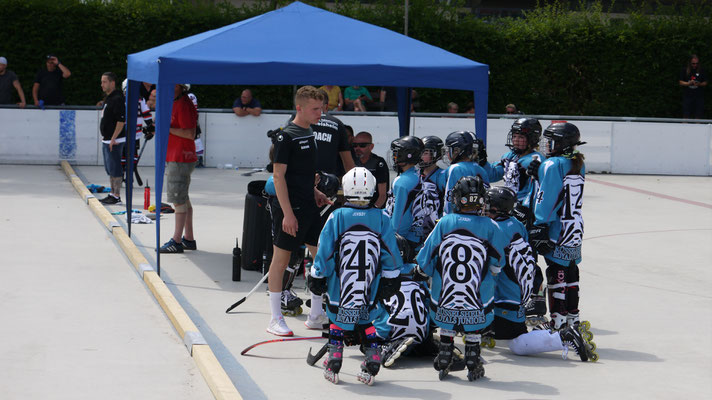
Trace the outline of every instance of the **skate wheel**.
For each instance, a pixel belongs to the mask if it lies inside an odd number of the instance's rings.
[[[359,381],[369,386],[372,386],[375,381],[375,377],[364,371],[362,371],[358,373],[357,378]]]
[[[580,326],[586,331],[590,331],[591,325],[589,321],[580,321]]]
[[[299,306],[295,311],[295,313],[297,316],[302,314],[303,313],[303,309],[302,306]]]
[[[590,352],[595,352],[595,351],[597,348],[596,343],[592,341],[588,341],[587,344]]]
[[[589,331],[585,331],[585,330],[581,332],[583,339],[587,341],[591,341],[593,338],[593,334]]]
[[[591,352],[590,356],[589,354],[589,360],[593,362],[597,362],[599,358],[598,354],[594,352]]]
[[[446,370],[442,370],[440,371],[439,372],[439,380],[443,380],[448,374],[448,371]]]
[[[334,384],[338,384],[339,381],[338,374],[327,370],[324,373],[324,375],[325,379],[333,383]]]
[[[485,347],[491,349],[495,347],[496,345],[496,340],[492,338],[488,338],[482,342],[483,347]]]

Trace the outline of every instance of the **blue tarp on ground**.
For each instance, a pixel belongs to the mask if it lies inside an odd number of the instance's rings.
[[[410,109],[406,88],[421,87],[472,90],[476,107],[475,128],[477,136],[486,140],[486,125],[488,85],[488,66],[462,57],[395,32],[307,5],[297,1],[286,7],[227,26],[172,42],[128,56],[129,91],[126,102],[131,105],[136,105],[139,82],[143,81],[157,83],[156,130],[156,160],[164,160],[167,143],[173,97],[173,85],[177,83],[263,85],[320,84],[399,87],[399,117],[401,134],[407,134]],[[156,204],[160,204],[163,179],[163,164],[157,161],[155,183]],[[127,127],[135,123],[136,106],[128,106]],[[157,243],[159,239],[160,224],[157,217]],[[130,200],[130,184],[127,195]]]

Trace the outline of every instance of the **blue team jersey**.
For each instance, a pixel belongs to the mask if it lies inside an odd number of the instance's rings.
[[[327,293],[326,312],[331,322],[346,330],[353,330],[356,325],[369,323],[377,317],[377,312],[375,299],[381,277],[394,278],[399,275],[402,264],[394,233],[388,218],[379,208],[351,208],[348,204],[334,211],[327,220],[319,238],[319,246],[311,272],[312,277],[327,279]]]
[[[497,225],[489,218],[475,215],[454,213],[443,216],[425,242],[417,257],[417,261],[424,273],[432,277],[430,319],[441,328],[455,330],[459,332],[471,332],[488,326],[493,319],[495,280],[494,275],[498,273],[504,262],[503,253],[506,243],[504,235]]]
[[[276,191],[274,183],[273,176],[270,176],[266,182],[264,191],[270,196],[276,196]]]
[[[503,220],[495,221],[506,238],[507,245],[504,250],[505,265],[496,277],[495,302],[495,315],[516,322],[524,323],[525,319],[525,305],[531,295],[535,270],[535,262],[532,249],[528,243],[528,236],[525,226],[513,216]]]
[[[379,337],[385,340],[395,340],[413,336],[415,344],[424,342],[429,332],[429,292],[426,283],[404,279],[398,292],[390,298],[383,301],[380,307],[384,310],[373,322]]]
[[[408,240],[415,243],[420,243],[423,239],[423,224],[429,209],[432,208],[429,201],[426,197],[427,193],[423,192],[422,182],[421,178],[414,167],[412,167],[396,177],[389,192],[387,202],[384,213],[390,217],[393,231]]]
[[[535,180],[526,175],[526,170],[536,154],[541,162],[544,162],[545,158],[540,152],[534,152],[521,156],[511,151],[503,155],[500,161],[495,163],[488,163],[483,166],[486,171],[490,182],[504,181],[504,186],[512,190],[517,194],[517,198],[520,203],[526,207],[530,207],[530,199],[535,194],[538,187]]]
[[[552,252],[543,255],[549,260],[561,265],[568,266],[572,260],[578,265],[581,260],[581,249],[583,237],[584,226],[582,214],[582,204],[585,179],[585,166],[582,166],[580,173],[575,175],[569,175],[573,161],[563,157],[552,157],[543,162],[539,168],[538,174],[540,182],[538,191],[535,197],[534,216],[536,225],[547,225],[549,229],[549,237],[557,244]]]
[[[446,213],[450,213],[454,212],[454,206],[452,202],[452,190],[459,179],[465,176],[480,176],[484,183],[486,188],[489,188],[489,180],[487,172],[479,165],[477,163],[469,161],[463,161],[450,166],[447,171],[446,196],[446,201],[444,211]]]

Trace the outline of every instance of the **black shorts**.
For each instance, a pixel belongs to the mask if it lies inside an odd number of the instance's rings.
[[[292,252],[297,251],[301,245],[305,244],[310,245],[317,246],[318,241],[321,230],[319,212],[318,208],[304,209],[296,209],[294,212],[298,225],[296,236],[292,236],[282,231],[283,212],[276,197],[273,196],[271,206],[273,229],[273,243],[278,248]]]
[[[513,322],[503,317],[495,316],[492,326],[494,330],[495,334],[495,339],[504,340],[510,340],[515,338],[523,334],[528,332],[525,322]]]

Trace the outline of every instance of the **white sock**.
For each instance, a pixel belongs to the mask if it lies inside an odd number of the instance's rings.
[[[323,309],[322,307],[323,299],[321,295],[316,295],[312,293],[311,294],[311,302],[310,317],[313,319],[318,316],[323,314]]]
[[[547,330],[535,330],[521,335],[509,342],[509,347],[512,352],[518,355],[530,355],[545,352],[561,350],[565,348],[561,341],[559,332],[552,333]]]
[[[282,316],[281,311],[281,291],[279,292],[273,292],[269,291],[270,297],[270,306],[273,320],[274,319],[275,319]]]

